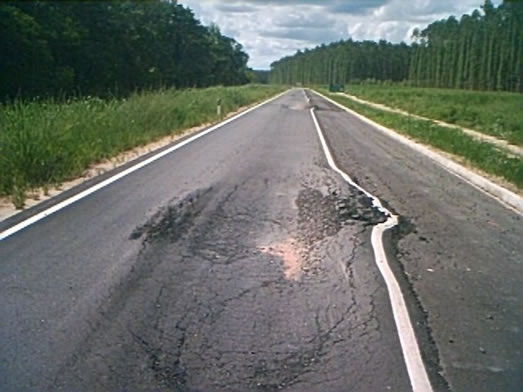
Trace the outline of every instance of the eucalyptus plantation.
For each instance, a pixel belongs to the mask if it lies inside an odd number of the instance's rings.
[[[496,8],[490,0],[486,0],[479,10],[475,10],[469,15],[463,15],[459,20],[453,16],[433,23],[422,30],[414,29],[412,44],[394,44],[384,41],[375,42],[369,41],[358,42],[351,39],[319,46],[311,50],[299,51],[294,55],[282,59],[272,64],[271,80],[275,83],[336,84],[357,83],[361,81],[405,81],[414,86],[456,88],[487,90],[522,91],[523,21],[523,1],[505,1]]]

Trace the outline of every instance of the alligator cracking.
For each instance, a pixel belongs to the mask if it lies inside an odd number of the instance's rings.
[[[319,190],[305,185],[294,202],[299,209],[297,221],[297,232],[283,240],[259,247],[260,252],[281,258],[285,277],[290,280],[299,280],[303,272],[310,270],[310,261],[308,257],[315,246],[326,238],[334,236],[346,225],[354,225],[358,223],[364,228],[378,224],[386,221],[387,217],[372,206],[372,201],[363,193],[353,188],[349,191],[350,195],[341,196],[339,189],[328,189],[326,196]]]
[[[131,274],[119,287],[113,299],[117,304],[106,309],[106,318],[98,324],[72,367],[79,373],[71,385],[62,380],[57,385],[100,390],[217,391],[302,391],[319,384],[330,390],[368,390],[368,383],[375,382],[376,359],[387,345],[375,304],[387,301],[377,272],[367,272],[371,257],[355,270],[352,264],[363,257],[358,246],[369,233],[370,227],[387,219],[371,206],[366,196],[347,186],[323,186],[303,185],[283,203],[298,207],[283,218],[262,203],[267,184],[260,180],[252,179],[241,185],[220,184],[188,194],[183,199],[173,200],[130,234],[130,241],[141,241],[143,245]],[[275,240],[262,246],[256,242],[269,232]],[[341,275],[336,261],[341,258],[350,272]]]

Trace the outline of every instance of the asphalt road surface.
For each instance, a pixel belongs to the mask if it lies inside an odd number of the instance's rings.
[[[362,194],[346,183],[327,164],[302,90],[294,90],[0,242],[0,391],[407,391],[411,388],[385,284],[376,266],[369,236],[373,226],[384,219]],[[400,216],[400,226],[386,234],[385,243],[391,265],[402,288],[434,391],[519,391],[523,389],[523,226],[521,217],[428,160],[311,93],[317,116],[339,166]]]

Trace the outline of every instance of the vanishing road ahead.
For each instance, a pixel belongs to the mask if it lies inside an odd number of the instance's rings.
[[[371,242],[372,227],[386,219],[365,197],[329,166],[303,91],[297,88],[10,236],[0,242],[0,391],[410,391],[411,384],[385,281],[377,267]],[[401,287],[433,391],[523,391],[523,224],[520,216],[435,164],[310,92],[317,117],[338,166],[400,218],[400,225],[384,234],[388,260]]]

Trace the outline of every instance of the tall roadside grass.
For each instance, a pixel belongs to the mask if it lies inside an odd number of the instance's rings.
[[[86,98],[65,103],[45,102],[17,102],[0,106],[0,196],[10,196],[18,207],[22,206],[26,192],[33,188],[54,185],[81,175],[91,165],[130,149],[198,125],[218,120],[216,109],[217,100],[221,99],[223,115],[241,107],[265,99],[283,90],[280,86],[249,85],[240,87],[216,87],[204,89],[170,90],[136,94],[126,99],[103,100],[96,98]]]
[[[397,108],[426,117],[466,127],[503,139],[513,144],[523,146],[523,94],[504,92],[491,92],[432,88],[408,87],[397,84],[389,85],[379,85],[362,84],[347,86],[346,92],[363,99]]]
[[[479,141],[464,133],[437,125],[433,121],[416,119],[400,114],[388,112],[358,103],[348,98],[335,94],[330,94],[325,90],[317,90],[325,95],[347,107],[385,126],[407,135],[418,141],[435,147],[441,150],[463,158],[467,163],[482,170],[487,173],[501,177],[516,186],[519,190],[523,190],[523,158],[511,156],[503,150],[498,149],[490,143]]]

